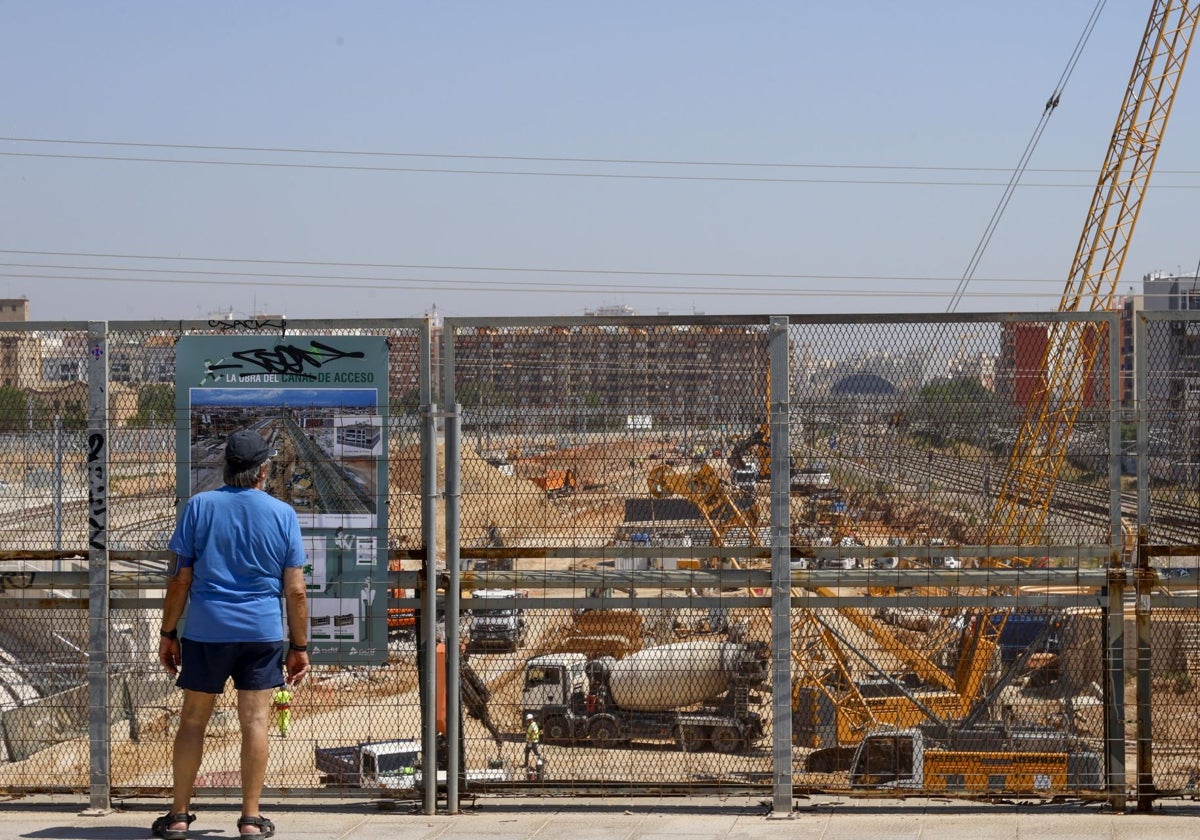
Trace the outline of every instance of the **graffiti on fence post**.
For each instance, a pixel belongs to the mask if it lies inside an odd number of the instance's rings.
[[[89,548],[105,551],[107,545],[107,480],[103,455],[106,441],[105,435],[100,432],[91,432],[88,437],[87,459],[89,532]]]

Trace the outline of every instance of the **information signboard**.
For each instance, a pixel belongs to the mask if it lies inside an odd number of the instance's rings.
[[[250,427],[263,435],[275,449],[264,490],[295,508],[305,544],[310,623],[309,648],[313,662],[385,662],[387,658],[387,469],[388,351],[383,336],[183,336],[176,346],[177,486],[180,499],[222,486],[224,440],[230,432]]]

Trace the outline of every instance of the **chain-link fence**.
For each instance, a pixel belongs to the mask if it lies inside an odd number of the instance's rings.
[[[42,597],[51,575],[86,569],[82,554],[64,558],[55,552],[80,550],[87,544],[88,498],[84,458],[89,398],[86,381],[87,333],[79,325],[59,325],[36,332],[6,329],[0,333],[0,519],[4,524],[0,542],[0,598],[7,609],[0,612],[0,654],[3,660],[0,688],[0,726],[5,784],[28,783],[27,767],[47,750],[55,750],[57,762],[79,768],[73,784],[85,785],[88,778],[88,695],[85,684],[88,655],[88,622],[79,600]],[[58,786],[59,778],[47,768],[40,774],[40,786]]]
[[[1194,789],[1196,773],[1185,717],[1195,706],[1195,561],[1197,496],[1189,464],[1184,351],[1165,362],[1153,348],[1136,355],[1132,380],[1145,394],[1126,394],[1116,316],[1037,315],[873,318],[606,318],[357,322],[20,325],[2,335],[0,512],[11,522],[0,537],[4,760],[0,772],[6,790],[89,790],[94,801],[127,791],[166,790],[180,697],[154,660],[169,538],[181,501],[220,479],[210,467],[226,433],[250,424],[276,446],[268,489],[297,509],[306,536],[314,673],[275,716],[267,787],[304,795],[426,797],[474,792],[769,792],[780,809],[797,790],[1103,798],[1114,802]],[[226,793],[240,785],[233,691],[219,699],[198,786]],[[1133,574],[1127,629],[1124,578],[1140,548],[1170,558],[1158,571]],[[1154,710],[1136,732],[1125,732],[1126,706]],[[460,771],[421,781],[429,768]]]
[[[1122,439],[1134,454],[1123,461],[1135,478],[1138,535],[1144,562],[1137,578],[1136,627],[1137,702],[1139,710],[1136,733],[1139,799],[1144,804],[1160,793],[1194,793],[1200,780],[1200,637],[1200,584],[1197,579],[1200,484],[1197,401],[1200,390],[1200,321],[1186,312],[1146,313],[1136,324],[1135,351],[1141,359],[1134,410],[1123,416]]]

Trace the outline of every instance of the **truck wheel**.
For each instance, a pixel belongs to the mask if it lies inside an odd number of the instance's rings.
[[[593,745],[599,748],[609,748],[615,746],[617,742],[617,732],[614,722],[608,719],[601,718],[592,722],[588,731],[588,736]]]
[[[736,728],[729,726],[714,727],[711,738],[713,750],[718,753],[727,754],[735,753],[742,749],[744,742]]]
[[[681,725],[676,730],[676,743],[682,751],[691,753],[703,751],[707,745],[708,738],[705,729],[699,726]]]
[[[566,742],[571,740],[571,728],[566,718],[559,716],[555,716],[546,719],[543,731],[544,736],[547,741],[554,742]]]

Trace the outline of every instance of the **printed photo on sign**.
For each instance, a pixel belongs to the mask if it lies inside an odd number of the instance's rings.
[[[361,641],[362,614],[363,602],[361,598],[334,598],[314,597],[309,599],[310,627],[310,640],[319,642],[338,641]]]
[[[368,529],[376,526],[376,508],[378,463],[382,453],[382,422],[377,413],[376,389],[231,388],[211,387],[191,389],[191,488],[192,494],[221,486],[225,437],[234,430],[249,427],[259,432],[278,453],[271,461],[265,491],[295,507],[302,528],[338,527]]]
[[[302,537],[307,561],[303,568],[307,591],[322,592],[327,588],[329,579],[327,567],[327,557],[326,548],[327,536],[307,534]]]
[[[341,581],[346,579],[345,572],[349,567],[364,567],[369,569],[377,563],[379,539],[372,535],[347,533],[344,529],[339,529],[332,534],[318,533],[306,533],[303,538],[307,561],[304,570],[307,589],[311,592],[323,592],[327,590],[331,581]]]
[[[333,418],[335,433],[333,437],[331,456],[338,459],[351,458],[377,458],[382,456],[382,417],[338,416]]]

